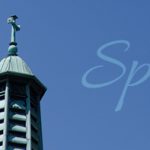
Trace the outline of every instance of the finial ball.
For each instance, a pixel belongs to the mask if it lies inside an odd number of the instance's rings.
[[[12,55],[16,55],[18,50],[16,45],[10,45],[8,49],[9,54]]]

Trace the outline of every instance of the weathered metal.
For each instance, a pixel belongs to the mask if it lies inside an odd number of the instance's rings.
[[[9,53],[9,55],[17,55],[17,47],[16,36],[16,32],[20,30],[20,25],[17,25],[16,22],[17,17],[18,18],[15,14],[14,16],[10,16],[7,20],[7,23],[12,25],[11,36],[11,40],[10,45],[8,49]]]

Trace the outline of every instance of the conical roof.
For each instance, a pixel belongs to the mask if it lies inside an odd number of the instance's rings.
[[[8,56],[0,61],[0,75],[1,73],[5,73],[7,72],[23,74],[28,75],[33,75],[31,70],[28,66],[24,61],[24,60],[17,55],[18,47],[17,49],[16,36],[16,32],[20,30],[20,25],[17,25],[16,23],[16,19],[19,18],[15,15],[10,17],[9,17],[7,21],[8,23],[12,25],[11,40],[8,50]]]
[[[2,59],[0,62],[0,73],[10,72],[14,73],[18,73],[28,75],[33,75],[31,70],[22,58],[16,55],[16,56],[11,55],[7,57]]]
[[[17,51],[18,53],[18,50],[16,40],[16,32],[20,30],[20,26],[16,24],[17,15],[16,17],[15,15],[8,18],[7,22],[12,25],[11,40],[11,41],[8,48],[8,56],[4,58],[0,61],[0,79],[8,79],[10,76],[10,79],[23,81],[23,80],[28,83],[30,83],[30,85],[32,88],[36,88],[39,93],[39,101],[44,94],[46,90],[46,88],[36,76],[34,76],[31,70],[22,58],[18,56]]]

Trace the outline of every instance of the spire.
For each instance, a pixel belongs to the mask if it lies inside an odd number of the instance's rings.
[[[11,37],[11,41],[9,45],[10,45],[8,49],[9,55],[17,55],[17,49],[16,36],[16,32],[20,30],[20,25],[17,25],[16,23],[16,19],[18,19],[18,18],[15,14],[14,16],[10,16],[7,20],[7,23],[12,25]]]

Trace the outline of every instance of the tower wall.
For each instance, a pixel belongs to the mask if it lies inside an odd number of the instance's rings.
[[[18,77],[8,77],[8,78],[2,81],[0,81],[0,149],[3,150],[43,150],[42,139],[41,124],[40,107],[40,103],[41,93],[36,86],[37,85],[30,81],[32,80],[27,80],[26,78]]]

